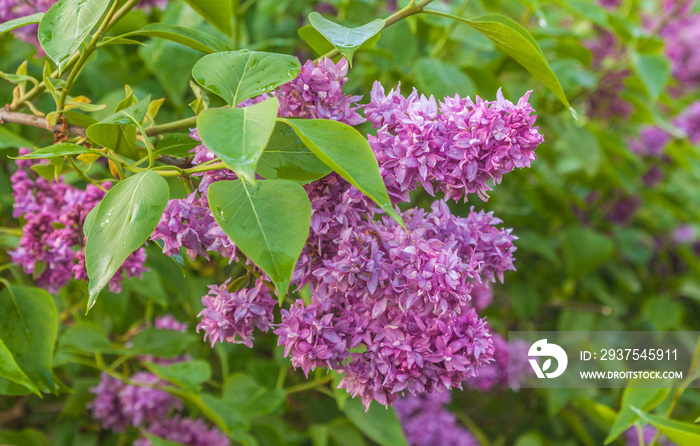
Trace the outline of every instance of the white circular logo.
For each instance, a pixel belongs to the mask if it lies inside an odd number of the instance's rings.
[[[568,358],[565,351],[558,345],[551,343],[547,343],[547,339],[542,339],[532,344],[528,352],[529,361],[535,373],[538,378],[556,378],[563,374],[568,364]],[[552,358],[556,359],[557,363],[557,368],[551,372],[546,372],[552,368]],[[548,357],[540,368],[539,360],[531,357]]]

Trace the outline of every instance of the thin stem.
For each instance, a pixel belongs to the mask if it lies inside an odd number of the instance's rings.
[[[446,27],[442,35],[433,48],[428,58],[434,58],[440,53],[447,43],[449,41],[450,37],[458,23],[459,22],[453,21]],[[455,12],[455,15],[460,16],[465,12],[471,1],[472,0],[465,0],[459,7]]]
[[[151,128],[146,129],[146,136],[153,136],[158,135],[164,133],[175,132],[175,131],[196,126],[197,116],[187,118],[180,120],[157,126],[149,127]]]
[[[385,21],[383,29],[385,29],[397,22],[402,20],[410,16],[424,12],[423,8],[435,0],[423,0],[416,4],[414,0],[405,7],[388,17]],[[334,49],[316,59],[317,61],[324,58],[332,58],[337,56],[341,53],[336,49]]]
[[[119,0],[114,0],[105,18],[98,29],[93,36],[90,42],[80,56],[76,64],[72,69],[67,80],[57,105],[57,112],[62,113],[71,87],[89,57],[96,48],[99,41],[107,31],[111,23],[111,21],[117,11]]]
[[[60,133],[64,131],[62,124],[57,124],[49,128],[44,117],[37,116],[30,114],[11,111],[12,106],[6,106],[6,108],[0,110],[0,124],[7,123],[14,123],[39,128],[50,131],[54,133]],[[86,129],[83,127],[73,125],[69,125],[65,131],[69,134],[81,137],[86,137]]]
[[[322,385],[331,381],[333,376],[329,375],[328,376],[301,384],[295,386],[289,387],[285,389],[285,393],[288,394],[309,390]]]
[[[69,162],[76,173],[78,177],[100,189],[106,193],[107,191],[101,184],[90,178],[80,169],[72,158],[73,157],[67,156]]]

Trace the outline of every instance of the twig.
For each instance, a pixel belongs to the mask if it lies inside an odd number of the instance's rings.
[[[57,124],[51,127],[47,127],[47,123],[45,118],[29,114],[16,112],[9,110],[9,106],[6,105],[4,109],[0,109],[0,124],[9,123],[14,123],[44,129],[53,133],[63,133],[65,131],[69,134],[81,137],[86,137],[86,129],[80,126],[70,125],[65,130],[63,124]]]

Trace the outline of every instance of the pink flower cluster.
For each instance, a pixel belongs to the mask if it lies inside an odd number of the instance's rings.
[[[446,197],[456,201],[474,192],[485,201],[491,188],[488,182],[499,184],[503,175],[517,168],[529,167],[535,158],[534,150],[544,141],[534,124],[537,118],[528,102],[530,91],[515,104],[504,98],[499,89],[496,102],[485,101],[477,96],[475,101],[457,95],[453,98],[447,97],[439,105],[433,97],[419,96],[415,88],[407,98],[400,94],[400,86],[386,94],[382,85],[375,81],[371,94],[371,102],[364,108],[368,119],[378,131],[376,136],[369,136],[369,141],[375,153],[388,190],[396,202],[408,201],[408,195],[419,183],[429,194],[433,195],[435,182]]]
[[[97,205],[104,195],[103,191],[92,185],[88,185],[86,190],[81,190],[65,183],[62,178],[55,180],[45,180],[30,168],[36,163],[31,160],[17,160],[18,169],[11,177],[14,201],[13,217],[25,219],[19,244],[16,249],[9,251],[12,260],[23,267],[25,273],[34,275],[37,284],[54,294],[73,278],[77,280],[88,280],[85,265],[83,224],[88,213]],[[140,276],[145,269],[143,265],[145,261],[145,250],[141,248],[128,257],[109,283],[109,290],[116,293],[120,292],[124,276],[131,277]],[[30,149],[20,149],[20,154],[28,154]],[[109,183],[105,183],[102,187],[109,187]]]
[[[468,379],[465,383],[467,387],[477,390],[486,391],[496,387],[500,387],[505,388],[510,386],[517,391],[524,377],[533,373],[532,369],[527,359],[529,344],[522,340],[516,340],[509,343],[506,339],[499,335],[494,335],[492,338],[495,350],[494,362],[479,369],[478,376]]]
[[[441,392],[457,386],[493,361],[495,349],[484,319],[475,310],[489,304],[491,297],[489,283],[503,280],[504,271],[513,270],[514,237],[493,214],[472,209],[465,218],[453,215],[444,200],[434,203],[430,212],[415,208],[403,213],[407,231],[387,216],[375,221],[376,204],[335,173],[305,186],[312,206],[310,234],[291,280],[299,288],[310,285],[311,301],[299,300],[282,312],[281,322],[274,331],[293,365],[307,373],[317,367],[337,370],[345,375],[339,385],[368,406],[374,400],[387,405],[405,393]],[[542,142],[527,95],[514,105],[499,94],[496,102],[455,97],[440,102],[414,92],[406,98],[398,90],[385,94],[380,84],[374,84],[371,101],[364,110],[378,133],[369,137],[387,188],[395,201],[408,201],[408,193],[420,185],[431,194],[438,190],[456,201],[474,192],[485,200],[492,184],[499,184],[504,173],[531,165],[536,147]],[[212,287],[204,299],[199,328],[211,342],[238,342],[252,347],[254,327],[267,331],[272,327],[274,303],[263,274],[251,287],[229,291],[230,282]],[[279,99],[281,116],[334,119],[353,125],[363,121],[355,104],[361,98],[342,94],[348,62],[306,62],[298,78],[273,93]],[[225,170],[204,174],[196,192],[185,199],[171,201],[152,239],[163,239],[167,255],[185,249],[191,257],[217,251],[234,261],[236,249],[212,219],[205,200],[210,182],[236,178],[232,172]],[[194,149],[194,165],[216,158],[203,144]],[[478,302],[471,302],[472,295],[480,297]]]

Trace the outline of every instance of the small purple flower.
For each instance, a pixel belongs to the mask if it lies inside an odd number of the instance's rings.
[[[224,433],[214,427],[209,427],[203,419],[197,419],[183,418],[179,415],[168,419],[158,420],[149,426],[147,430],[151,435],[165,439],[169,441],[188,446],[229,446],[231,443]],[[134,443],[135,446],[153,446],[149,439],[143,437],[138,439]]]
[[[630,149],[639,156],[646,157],[652,157],[657,158],[662,155],[670,139],[670,135],[664,130],[655,126],[643,126],[640,130],[638,139],[632,140],[629,143]]]
[[[681,92],[688,91],[697,88],[700,84],[700,50],[697,46],[697,42],[700,37],[700,14],[691,15],[686,12],[679,12],[677,20],[672,21],[659,32],[665,41],[664,50],[672,65],[673,78],[677,80]],[[693,2],[688,2],[688,7]]]
[[[174,409],[182,409],[182,402],[163,390],[153,388],[153,386],[165,383],[155,375],[145,372],[141,372],[134,375],[131,379],[136,385],[127,384],[120,380],[103,373],[99,385],[90,389],[96,397],[88,406],[92,411],[92,417],[101,420],[103,428],[119,432],[123,431],[129,427],[139,427],[163,419]]]
[[[161,317],[156,317],[155,319],[154,328],[162,330],[170,330],[182,332],[186,332],[188,327],[188,323],[178,321],[174,316],[170,315],[166,315]]]
[[[626,430],[624,435],[626,446],[640,446],[639,431],[638,426],[634,425]],[[651,445],[658,431],[654,426],[649,425],[645,425],[641,428],[642,434],[642,441],[644,445]],[[662,446],[677,446],[665,438],[662,435],[655,444]]]
[[[229,284],[230,279],[220,286],[213,285],[209,286],[210,292],[201,299],[205,308],[197,315],[203,319],[197,327],[197,332],[204,329],[204,337],[209,339],[212,346],[217,342],[241,343],[252,349],[253,343],[253,331],[256,327],[266,333],[270,328],[273,321],[272,311],[277,302],[271,298],[269,289],[261,276],[253,288],[245,288],[235,292],[229,292],[227,288]]]

